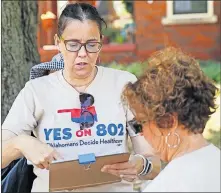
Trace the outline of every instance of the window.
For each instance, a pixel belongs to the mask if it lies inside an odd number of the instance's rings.
[[[166,2],[167,6],[167,13],[166,17],[162,19],[162,23],[165,25],[170,24],[187,24],[206,23],[213,23],[217,22],[217,16],[214,15],[214,2],[210,0],[199,0],[201,1],[195,0],[185,0],[181,1],[179,0],[176,0],[172,1],[168,1]]]
[[[106,44],[116,45],[128,43],[134,43],[135,33],[135,26],[133,16],[133,1],[105,1],[101,0],[103,1],[96,1],[96,7],[98,11],[102,18],[106,21],[107,25],[107,29],[104,28],[103,32],[104,36],[104,40],[103,43]]]
[[[174,15],[181,14],[186,14],[190,13],[188,14],[195,13],[207,13],[207,1],[205,0],[203,1],[173,1],[173,13]]]

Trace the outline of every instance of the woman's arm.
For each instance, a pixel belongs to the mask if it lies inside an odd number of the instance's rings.
[[[145,180],[151,180],[155,178],[159,173],[161,170],[161,163],[160,158],[156,155],[155,155],[153,150],[151,146],[148,143],[143,136],[137,135],[139,136],[131,137],[131,141],[133,146],[133,150],[135,154],[139,154],[142,155],[150,161],[151,161],[152,165],[152,168],[149,174],[143,176],[139,176],[140,179]],[[144,166],[144,162],[142,162],[141,168],[138,170],[142,171]]]
[[[3,143],[2,156],[2,168],[6,167],[12,161],[19,158],[23,156],[28,160],[38,167],[44,169],[44,168],[48,169],[50,163],[54,160],[62,158],[57,152],[57,151],[47,144],[42,142],[38,139],[31,136],[31,132],[37,127],[38,122],[44,111],[36,95],[36,89],[32,84],[32,82],[27,82],[24,88],[20,92],[16,98],[2,126],[2,139]]]
[[[120,163],[109,165],[105,165],[101,170],[102,172],[106,172],[120,177],[125,180],[130,182],[137,178],[138,177],[143,180],[150,180],[155,178],[159,173],[161,169],[161,163],[159,158],[153,154],[152,148],[149,145],[143,137],[144,136],[133,136],[135,137],[131,137],[132,144],[134,149],[133,150],[132,154],[129,161],[128,162]],[[153,165],[151,172],[143,176],[139,175],[140,176],[136,176],[142,171],[144,167],[144,163],[145,163],[142,157],[143,156],[147,157],[152,163]],[[134,153],[137,154],[142,155],[140,156],[136,155],[138,156],[133,155]]]
[[[22,155],[21,153],[16,146],[17,142],[19,137],[11,132],[7,130],[2,130],[2,163],[1,168],[4,168],[8,166],[12,161],[22,157]]]
[[[48,145],[29,135],[22,134],[17,136],[13,136],[10,132],[11,131],[3,130],[2,135],[3,142],[2,153],[2,166],[0,167],[4,168],[14,160],[15,160],[23,156],[28,160],[32,162],[33,164],[42,169],[47,168],[45,169],[49,169],[49,165],[53,160],[62,159],[62,158],[55,149],[54,149]]]

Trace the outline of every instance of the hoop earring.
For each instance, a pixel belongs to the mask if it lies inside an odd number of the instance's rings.
[[[180,143],[180,138],[179,136],[176,132],[172,135],[175,135],[177,138],[177,144],[172,145],[168,143],[168,139],[170,135],[171,137],[171,132],[169,133],[168,134],[165,139],[165,143],[167,144],[169,148],[176,148]]]

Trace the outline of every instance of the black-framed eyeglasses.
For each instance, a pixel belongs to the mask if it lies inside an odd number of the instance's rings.
[[[143,131],[143,127],[142,124],[146,123],[146,121],[138,122],[135,118],[127,122],[130,127],[135,133],[135,134],[140,133],[144,132]]]
[[[102,47],[102,43],[97,41],[89,41],[85,43],[80,43],[79,41],[73,40],[64,40],[63,36],[62,38],[61,36],[60,38],[64,43],[67,51],[73,52],[77,52],[82,48],[80,47],[84,46],[85,50],[90,53],[98,53],[96,52],[100,51],[101,47]]]
[[[91,94],[85,93],[80,93],[79,98],[81,106],[81,116],[80,129],[82,130],[86,128],[89,128],[93,126],[96,118],[94,114],[92,112],[88,111],[88,107],[92,106],[94,103],[94,98]]]

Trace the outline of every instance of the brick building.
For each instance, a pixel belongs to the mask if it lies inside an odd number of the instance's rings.
[[[137,61],[142,61],[148,58],[149,54],[157,50],[169,45],[180,47],[197,58],[202,59],[207,59],[220,60],[221,56],[220,13],[221,1],[154,1],[133,1],[133,17],[136,28],[134,41],[118,44],[104,44],[101,55],[101,59],[102,63],[108,63],[114,60],[123,63]],[[52,46],[46,46],[49,45],[53,45],[53,37],[56,32],[56,25],[58,14],[58,5],[56,1],[39,1],[39,17],[38,40],[38,46],[42,61],[49,61],[58,51]],[[56,18],[49,21],[40,19],[42,15],[48,11],[50,11],[55,14]],[[96,1],[84,1],[92,4],[96,6]]]

